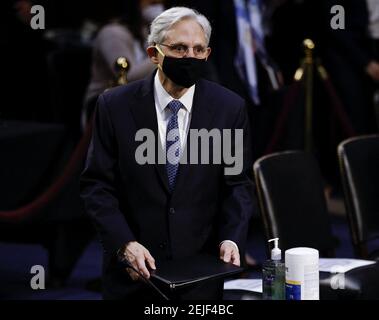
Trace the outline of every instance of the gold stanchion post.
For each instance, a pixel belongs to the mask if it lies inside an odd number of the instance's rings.
[[[116,86],[128,84],[127,73],[130,68],[130,64],[128,60],[124,57],[120,57],[116,60],[115,64],[115,68],[117,72],[117,74],[114,85],[112,86]]]
[[[354,135],[354,130],[351,125],[342,105],[335,90],[331,84],[328,73],[324,66],[322,64],[320,59],[314,56],[315,43],[310,39],[305,39],[303,42],[305,57],[302,59],[300,67],[296,71],[294,75],[294,82],[303,84],[304,80],[305,102],[304,131],[304,149],[308,152],[312,152],[314,147],[313,128],[313,111],[314,79],[314,72],[326,86],[328,92],[333,102],[334,111],[338,114],[342,125],[344,126],[346,132],[351,135]],[[290,109],[286,109],[286,113]]]
[[[314,65],[313,52],[315,45],[313,41],[309,39],[307,39],[303,42],[305,50],[305,55],[304,66],[306,78],[305,92],[306,96],[305,107],[305,150],[311,153],[313,146],[313,71]]]

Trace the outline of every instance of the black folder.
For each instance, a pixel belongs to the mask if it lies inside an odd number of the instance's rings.
[[[172,290],[181,288],[189,285],[193,285],[204,281],[227,278],[242,272],[243,268],[232,264],[223,262],[220,258],[211,255],[203,254],[198,255],[186,258],[164,261],[160,261],[155,264],[157,269],[151,272],[151,278],[153,279],[162,286]]]

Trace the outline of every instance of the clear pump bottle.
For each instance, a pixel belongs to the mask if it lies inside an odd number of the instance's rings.
[[[268,243],[274,242],[274,247],[271,251],[271,259],[264,262],[263,267],[263,300],[285,300],[285,264],[281,260],[281,251],[278,246],[279,238],[269,239]]]

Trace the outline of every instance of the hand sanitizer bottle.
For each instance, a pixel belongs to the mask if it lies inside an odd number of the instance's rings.
[[[264,262],[263,267],[263,300],[285,300],[285,264],[281,260],[281,251],[278,247],[279,238],[269,239],[268,243],[274,242],[274,247],[271,252],[271,259]]]

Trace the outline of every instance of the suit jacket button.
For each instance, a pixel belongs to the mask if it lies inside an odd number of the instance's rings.
[[[166,247],[166,243],[164,242],[159,244],[159,248],[164,249]]]
[[[171,207],[169,210],[170,215],[171,214],[174,214],[175,213],[175,209]]]

